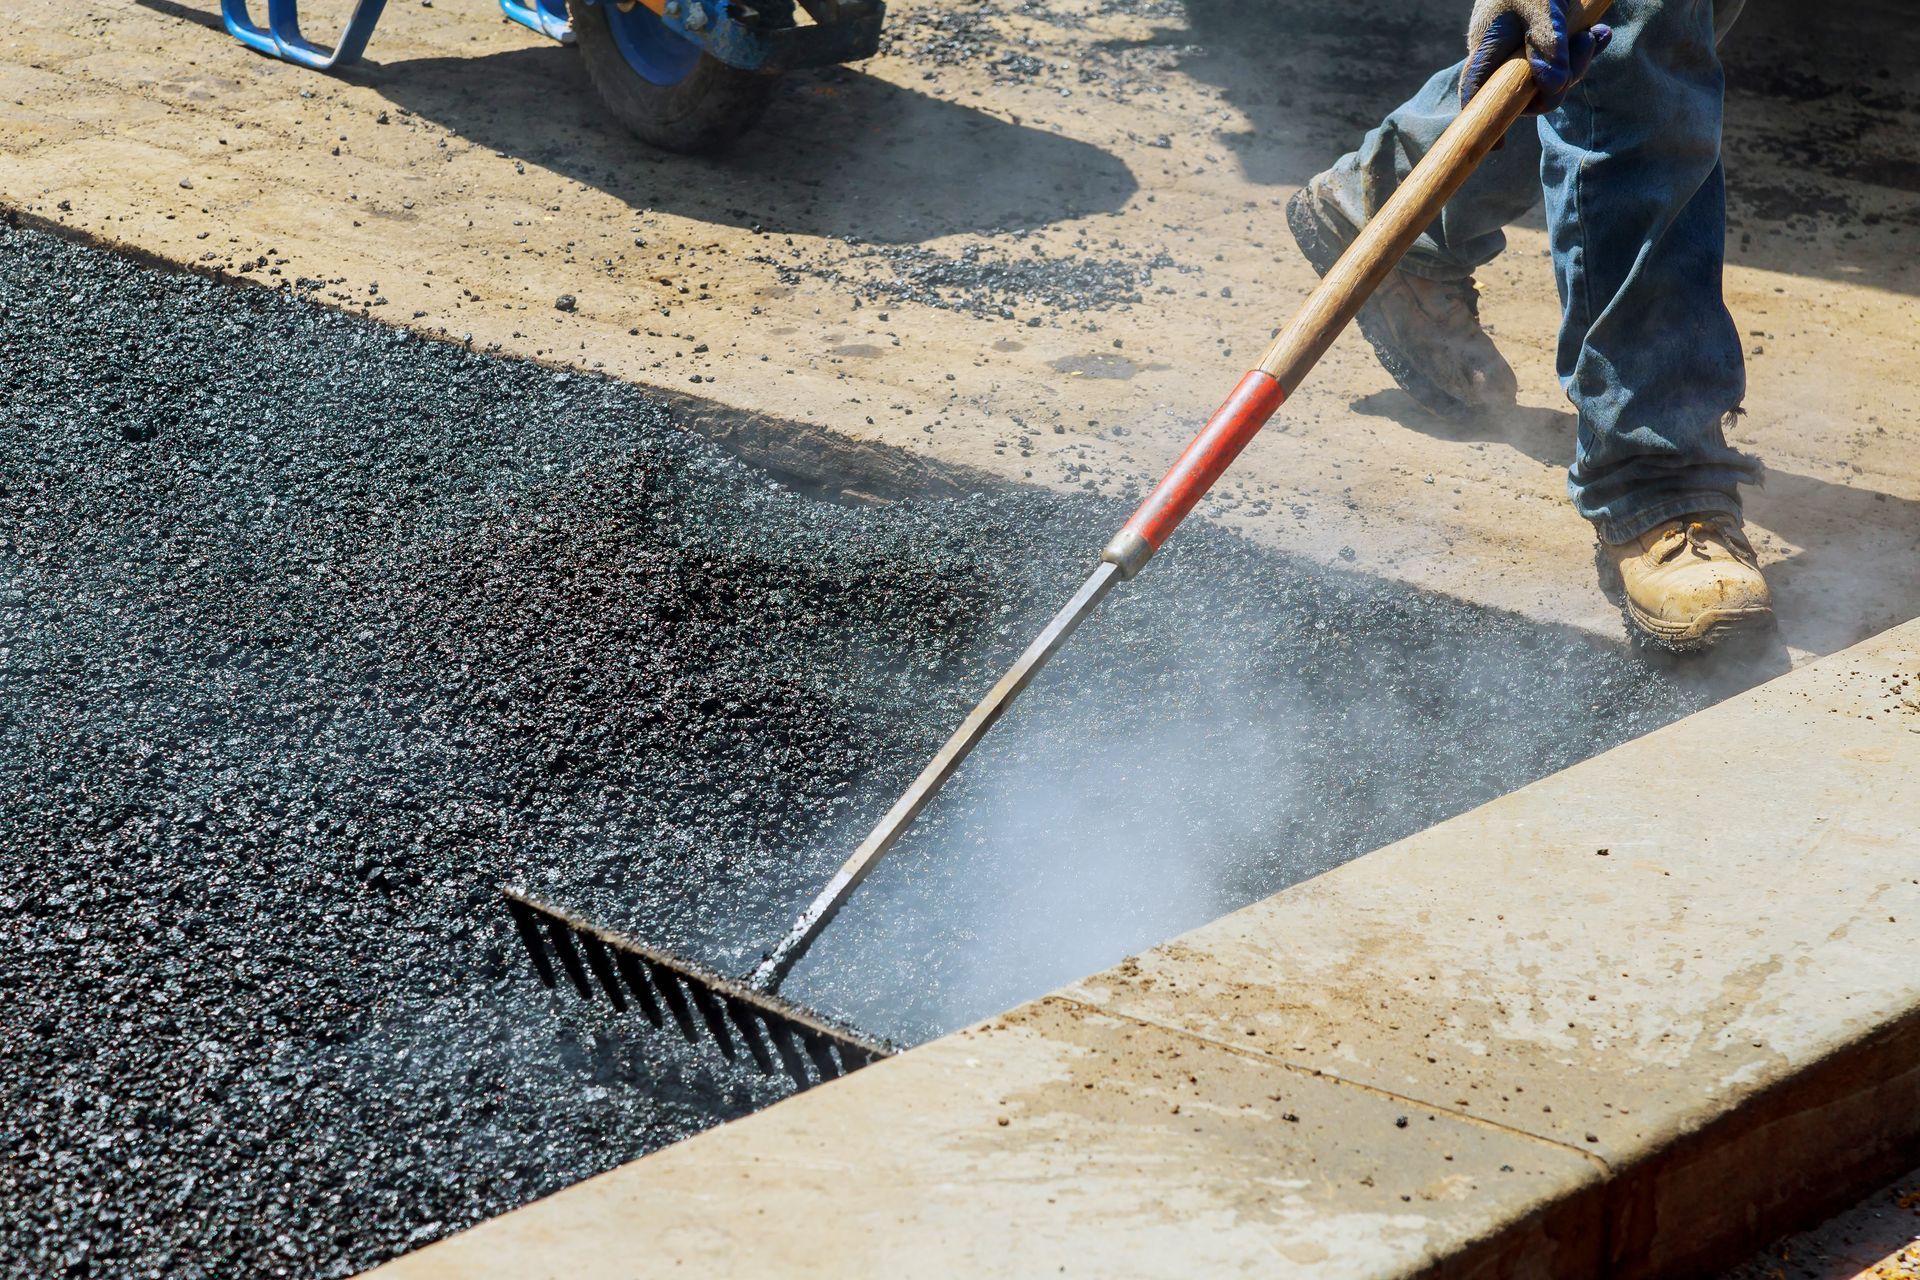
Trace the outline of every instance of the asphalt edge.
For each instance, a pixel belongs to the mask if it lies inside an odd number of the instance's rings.
[[[1053,494],[1062,491],[1032,480],[1015,480],[980,469],[924,456],[900,446],[856,438],[815,422],[737,408],[712,398],[567,363],[513,352],[470,347],[458,338],[314,298],[237,273],[174,258],[23,209],[0,195],[0,224],[41,232],[71,243],[122,256],[156,271],[197,276],[227,286],[285,294],[335,312],[407,332],[418,340],[444,343],[494,358],[520,362],[578,377],[603,378],[642,388],[668,406],[677,427],[720,448],[796,492],[822,500],[857,505],[880,505],[907,499],[957,498],[998,489],[1029,487]],[[1740,691],[1790,668],[1790,658],[1769,651],[1729,671],[1694,676],[1725,694]],[[1660,655],[1646,655],[1624,629],[1617,637],[1582,631],[1587,643],[1661,663]],[[1510,612],[1453,592],[1408,585],[1420,594],[1474,608]],[[1540,627],[1556,625],[1541,619],[1515,614]],[[1327,561],[1322,567],[1346,572],[1338,562]]]
[[[493,358],[528,364],[578,377],[604,378],[637,386],[664,402],[678,428],[714,444],[786,486],[811,497],[860,505],[883,504],[907,498],[951,498],[1009,485],[1009,481],[980,470],[924,457],[901,447],[852,437],[815,423],[731,407],[719,401],[653,383],[637,382],[565,362],[474,346],[450,334],[421,328],[297,292],[289,279],[273,284],[228,270],[177,259],[36,213],[0,199],[0,222],[10,228],[37,231],[67,242],[120,256],[154,271],[199,277],[227,287],[264,290],[408,333],[418,340],[442,343]]]

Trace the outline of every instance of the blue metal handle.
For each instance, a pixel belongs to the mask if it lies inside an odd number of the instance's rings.
[[[361,57],[387,0],[358,0],[336,47],[329,50],[302,37],[298,22],[298,0],[268,0],[268,25],[264,28],[252,22],[246,0],[222,0],[222,14],[226,30],[242,43],[259,52],[322,72],[351,64]]]
[[[573,43],[573,35],[564,0],[533,0],[529,3],[518,0],[500,0],[500,6],[505,15],[516,22],[559,42]]]

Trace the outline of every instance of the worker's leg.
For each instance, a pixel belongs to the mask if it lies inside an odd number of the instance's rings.
[[[1530,210],[1540,198],[1540,133],[1524,121],[1509,133],[1505,146],[1490,155],[1360,312],[1359,325],[1384,365],[1406,391],[1429,409],[1445,414],[1509,407],[1518,385],[1512,371],[1480,325],[1473,273],[1505,248],[1504,226]],[[1460,65],[1440,72],[1365,137],[1359,147],[1312,180],[1288,205],[1289,226],[1304,253],[1323,275],[1357,230],[1379,209],[1457,115]],[[1707,11],[1717,39],[1731,25],[1745,0],[1683,0],[1682,8]],[[1642,0],[1609,17],[1638,29],[1658,4]],[[1616,56],[1609,52],[1594,73],[1604,75]]]
[[[1523,121],[1510,131],[1504,146],[1489,155],[1403,260],[1400,269],[1428,280],[1463,280],[1505,248],[1504,227],[1536,206],[1541,199],[1539,135],[1532,121]],[[1313,195],[1355,227],[1366,224],[1427,152],[1459,112],[1459,79],[1463,63],[1437,73],[1413,97],[1395,109],[1351,152],[1310,183]]]
[[[1503,226],[1540,200],[1538,132],[1528,123],[1511,130],[1507,146],[1491,155],[1358,314],[1359,327],[1393,377],[1418,403],[1439,414],[1502,410],[1512,407],[1518,390],[1513,371],[1480,325],[1473,271],[1504,247]],[[1458,112],[1458,66],[1441,73],[1367,135],[1359,148],[1310,181],[1288,204],[1288,224],[1307,259],[1322,275],[1433,144]]]
[[[1531,122],[1523,121],[1510,131],[1504,145],[1487,157],[1408,254],[1400,269],[1435,281],[1466,278],[1505,249],[1504,228],[1541,202],[1541,135]],[[1464,63],[1440,71],[1364,137],[1359,147],[1311,181],[1315,197],[1355,227],[1365,225],[1451,123],[1459,111],[1459,79]],[[1746,0],[1692,0],[1677,7],[1703,12],[1716,42],[1726,35]],[[1607,18],[1617,28],[1639,29],[1653,11],[1668,7],[1663,0],[1641,0],[1636,4],[1616,5]],[[1607,54],[1609,65],[1629,55]]]
[[[1563,310],[1557,358],[1562,384],[1578,412],[1576,454],[1568,485],[1577,509],[1594,522],[1603,545],[1601,558],[1620,586],[1624,611],[1638,632],[1676,648],[1694,648],[1772,621],[1771,596],[1740,523],[1740,484],[1759,480],[1758,463],[1727,445],[1724,430],[1745,393],[1740,338],[1722,297],[1725,226],[1724,173],[1720,157],[1723,81],[1715,37],[1738,7],[1707,0],[1616,0],[1609,14],[1615,35],[1601,65],[1540,123],[1543,181],[1553,257]]]
[[[1563,309],[1558,355],[1561,382],[1580,417],[1570,490],[1576,506],[1609,544],[1625,543],[1668,519],[1687,514],[1740,513],[1738,485],[1759,479],[1757,462],[1727,446],[1722,423],[1741,403],[1745,385],[1741,343],[1721,295],[1726,203],[1720,153],[1723,77],[1716,49],[1715,0],[1617,0],[1608,16],[1615,33],[1610,48],[1558,111],[1541,118],[1542,170],[1553,256]]]

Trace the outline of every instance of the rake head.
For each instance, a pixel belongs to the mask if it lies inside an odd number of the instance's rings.
[[[895,1052],[893,1048],[761,990],[665,952],[599,928],[515,890],[503,888],[503,896],[539,979],[553,989],[564,975],[583,999],[593,1000],[598,989],[620,1012],[634,1006],[654,1028],[675,1030],[691,1043],[711,1041],[728,1061],[747,1060],[764,1073],[784,1072],[800,1089],[839,1077]]]

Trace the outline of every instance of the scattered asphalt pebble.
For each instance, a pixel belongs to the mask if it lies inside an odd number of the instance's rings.
[[[885,53],[925,67],[962,67],[981,70],[1001,84],[1072,83],[1080,86],[1105,78],[1084,60],[1076,63],[1060,62],[1044,38],[1038,39],[1027,29],[1037,23],[1060,27],[1085,27],[1090,16],[1129,14],[1177,23],[1184,17],[1178,0],[1100,0],[1094,5],[1057,5],[1038,0],[1017,0],[1013,3],[977,3],[972,5],[908,10],[891,17],[881,45]]]
[[[497,898],[509,881],[734,970],[757,955],[1085,571],[1123,507],[1028,489],[855,507],[798,494],[692,436],[643,388],[475,354],[275,293],[164,273],[32,231],[0,229],[0,405],[0,916],[9,961],[0,968],[0,1274],[43,1276],[345,1275],[778,1098],[782,1088],[530,981]],[[1341,861],[1693,709],[1701,697],[1575,634],[1278,557],[1198,523],[1088,625],[792,978],[792,993],[904,1041],[916,1040]]]
[[[570,313],[576,311],[577,303],[575,296],[570,294],[562,294],[557,297],[554,304],[555,309],[563,312]]]
[[[967,245],[955,255],[911,246],[867,245],[834,259],[787,261],[772,255],[754,255],[753,261],[773,267],[782,283],[791,286],[807,277],[833,284],[838,292],[856,295],[865,301],[884,305],[910,303],[971,314],[1012,318],[1016,308],[1025,311],[1040,306],[1063,312],[1101,311],[1141,302],[1157,271],[1175,267],[1172,258],[1162,253],[1132,261],[1075,254],[1058,257],[1023,255],[984,242]]]

